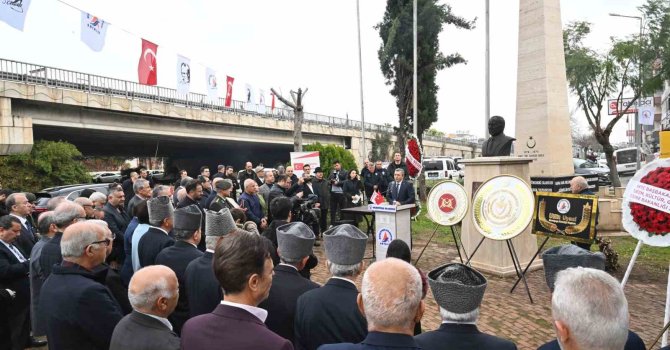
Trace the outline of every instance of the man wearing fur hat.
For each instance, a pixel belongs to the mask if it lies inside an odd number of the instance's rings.
[[[365,266],[363,261],[367,240],[367,236],[356,227],[348,224],[343,224],[324,232],[323,236],[328,268],[332,276],[323,287],[309,291],[299,297],[296,309],[295,330],[295,346],[300,349],[314,350],[323,344],[350,342],[358,343],[364,340],[367,334],[367,324],[357,305],[358,292],[355,281]]]
[[[217,212],[206,210],[205,212],[207,224],[205,238],[206,250],[204,254],[190,262],[185,270],[184,277],[184,287],[186,296],[188,301],[189,315],[191,317],[211,312],[222,300],[223,296],[219,283],[214,275],[212,264],[214,251],[218,242],[224,237],[237,229],[235,223],[229,209],[225,208]]]
[[[201,220],[201,214],[197,206],[191,205],[174,211],[174,222],[173,233],[176,241],[173,246],[163,249],[156,258],[156,264],[160,265],[164,265],[172,269],[176,274],[179,284],[179,296],[178,303],[176,308],[169,318],[174,328],[175,333],[180,334],[183,325],[189,317],[189,306],[186,292],[184,274],[189,263],[204,254],[196,248],[201,238],[200,226]]]
[[[314,232],[305,224],[300,221],[283,225],[277,228],[276,233],[278,244],[278,253],[281,261],[274,269],[273,281],[269,297],[258,306],[268,311],[268,317],[265,322],[268,328],[283,337],[294,342],[294,324],[296,305],[298,298],[307,291],[318,288],[319,285],[301,276],[299,272],[304,269],[312,252],[315,239]]]
[[[413,337],[415,324],[421,320],[425,307],[422,298],[422,287],[421,278],[416,268],[404,261],[394,258],[388,258],[382,261],[374,263],[366,270],[362,283],[362,290],[357,299],[360,311],[365,315],[368,325],[368,333],[364,341],[358,344],[349,343],[324,345],[318,349],[322,350],[393,349],[402,350],[416,350],[421,349]],[[465,349],[478,349],[475,347],[466,347]]]
[[[155,261],[157,256],[163,249],[173,245],[175,240],[169,234],[173,227],[173,215],[174,209],[168,196],[161,196],[147,201],[147,205],[149,213],[149,222],[151,226],[138,242],[138,256],[141,267],[144,267],[156,264]]]
[[[417,343],[425,350],[438,349],[488,349],[513,350],[517,349],[516,345],[511,341],[483,333],[478,330],[476,323],[479,316],[479,310],[487,284],[486,278],[479,272],[463,264],[454,263],[442,266],[428,273],[428,281],[436,302],[440,308],[440,312],[443,321],[439,329],[421,334],[415,337]]]

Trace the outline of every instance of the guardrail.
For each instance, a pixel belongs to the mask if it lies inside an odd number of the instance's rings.
[[[81,91],[94,94],[101,94],[129,99],[171,104],[185,107],[221,111],[237,114],[253,115],[268,118],[292,120],[294,115],[292,109],[281,107],[270,108],[270,107],[233,100],[230,107],[225,107],[225,99],[220,97],[212,101],[207,95],[197,93],[179,94],[176,89],[155,86],[150,86],[128,81],[62,69],[4,59],[0,59],[0,80],[15,81],[31,84]],[[325,125],[342,128],[361,129],[362,125],[360,121],[343,118],[304,112],[304,122],[308,123]],[[474,147],[478,144],[449,138],[424,135],[423,139]],[[381,125],[370,123],[365,123],[365,130],[375,132],[386,132],[393,133],[393,127],[386,125]]]

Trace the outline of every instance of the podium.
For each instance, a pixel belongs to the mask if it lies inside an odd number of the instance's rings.
[[[380,205],[370,204],[367,208],[375,214],[374,242],[375,241],[374,252],[377,261],[385,259],[388,246],[394,239],[400,239],[407,243],[411,250],[412,246],[411,235],[411,209],[416,205],[410,204],[397,206],[393,205]]]

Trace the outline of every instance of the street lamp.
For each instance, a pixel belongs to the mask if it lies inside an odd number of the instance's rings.
[[[638,73],[640,76],[640,90],[642,87],[642,51],[643,37],[642,39],[643,31],[643,23],[644,19],[640,16],[635,16],[625,15],[613,13],[609,13],[609,16],[626,18],[635,19],[639,20],[640,24],[639,39],[639,52]],[[635,138],[634,136],[636,151],[636,170],[639,170],[641,166],[640,152],[641,142],[641,129],[639,124],[639,107],[637,113],[635,113],[634,122]]]

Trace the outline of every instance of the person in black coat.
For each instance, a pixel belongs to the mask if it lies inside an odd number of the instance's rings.
[[[187,294],[185,289],[186,285],[184,275],[186,269],[190,262],[202,256],[204,254],[196,248],[201,238],[200,229],[201,215],[197,206],[193,205],[187,207],[175,210],[174,215],[174,226],[173,231],[176,241],[173,246],[163,249],[156,258],[156,265],[164,265],[173,270],[179,283],[179,297],[177,306],[174,312],[170,315],[169,319],[173,326],[175,333],[180,334],[182,326],[189,318],[189,304]]]
[[[343,193],[345,199],[344,203],[343,208],[350,208],[360,206],[363,204],[363,185],[358,176],[356,168],[349,171],[347,179],[344,183],[342,187]],[[360,221],[360,216],[355,215],[351,214],[346,214],[342,213],[342,219],[347,220],[352,220],[357,226],[359,219]]]
[[[304,268],[312,252],[315,236],[312,230],[301,221],[280,226],[277,230],[277,238],[279,245],[278,251],[280,255],[281,263],[275,267],[273,281],[268,298],[258,306],[268,311],[268,317],[265,322],[268,328],[282,337],[294,342],[294,324],[297,300],[301,295],[310,290],[318,288],[319,285],[301,276],[299,272]]]
[[[203,195],[203,187],[198,181],[192,180],[186,183],[185,188],[187,193],[183,200],[177,204],[176,208],[182,208],[186,207],[190,205],[197,205],[197,206],[201,213],[201,232],[205,232],[206,228],[205,213],[203,208],[199,202]],[[205,251],[205,244],[204,242],[205,234],[202,234],[203,237],[198,245],[198,249],[203,252]]]
[[[133,275],[129,287],[129,294],[134,302],[132,312],[126,316],[116,325],[111,339],[110,350],[176,350],[180,348],[180,338],[171,330],[171,325],[167,318],[173,311],[177,303],[178,291],[178,281],[173,271],[164,266],[157,265],[143,268]]]
[[[331,224],[337,220],[341,209],[344,207],[344,202],[345,200],[342,189],[342,185],[347,178],[347,173],[342,169],[341,164],[337,159],[333,163],[333,169],[328,178],[330,185],[330,202],[328,207],[330,208],[330,220]]]
[[[9,307],[3,309],[6,314],[0,317],[6,318],[9,329],[9,336],[11,340],[12,349],[22,349],[30,346],[30,291],[29,268],[29,256],[22,252],[14,244],[21,232],[21,224],[20,220],[13,216],[7,216],[0,217],[0,289],[9,289],[15,292],[13,300]]]
[[[80,222],[67,227],[61,241],[63,249],[63,262],[54,268],[52,273],[44,283],[40,296],[38,315],[44,318],[49,342],[49,350],[108,349],[114,328],[123,316],[120,306],[104,283],[105,275],[94,273],[95,268],[104,262],[112,242],[111,233],[102,226],[91,222]]]
[[[397,205],[414,204],[415,202],[415,193],[414,188],[411,182],[403,180],[404,175],[402,169],[396,169],[394,175],[394,180],[389,186],[386,197],[389,203]]]
[[[11,216],[13,216],[19,220],[21,225],[21,231],[14,244],[25,254],[29,257],[33,247],[37,241],[36,231],[32,223],[32,219],[30,216],[32,212],[31,205],[27,197],[24,193],[14,193],[9,195],[5,201]]]
[[[149,266],[156,264],[156,258],[161,251],[166,248],[174,245],[174,240],[169,234],[173,227],[173,208],[168,196],[161,196],[147,201],[149,216],[149,221],[151,226],[138,242],[138,255],[141,267]]]
[[[344,224],[335,227],[323,234],[324,245],[329,262],[329,266],[332,276],[323,287],[306,292],[298,298],[295,314],[295,320],[294,324],[295,334],[294,342],[297,349],[315,350],[323,344],[327,344],[347,342],[357,343],[365,339],[367,332],[367,322],[359,310],[357,300],[359,293],[354,282],[364,267],[363,257],[367,240],[367,236],[353,225]]]
[[[124,192],[119,190],[117,186],[117,190],[112,190],[108,195],[108,199],[103,209],[104,213],[104,219],[108,224],[109,228],[115,236],[112,252],[107,259],[108,264],[114,263],[122,266],[124,259],[125,261],[124,242],[124,234],[131,218],[124,208]]]
[[[39,259],[39,264],[44,281],[49,276],[54,266],[62,262],[62,257],[60,244],[64,230],[71,225],[78,221],[81,217],[85,217],[85,212],[84,208],[74,202],[64,201],[57,206],[54,211],[54,223],[59,231],[55,233],[54,237],[43,246]]]
[[[408,181],[409,176],[407,167],[405,163],[406,162],[402,162],[402,156],[400,152],[394,152],[394,160],[388,165],[386,169],[388,178],[388,182],[390,183],[395,180],[394,174],[396,169],[403,169],[403,179]]]
[[[374,168],[374,164],[370,163],[367,170],[365,174],[361,174],[363,179],[366,197],[369,199],[375,191],[379,190],[381,194],[380,185],[380,180],[379,176],[375,173]]]

